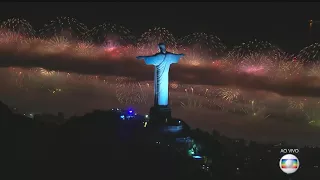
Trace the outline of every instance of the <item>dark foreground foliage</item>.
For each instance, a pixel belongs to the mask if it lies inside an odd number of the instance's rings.
[[[26,117],[14,114],[3,104],[1,104],[0,111],[2,136],[4,140],[1,145],[3,152],[1,158],[5,160],[0,163],[6,165],[2,169],[4,179],[38,179],[47,180],[52,179],[56,180],[61,179],[133,179],[186,179],[195,178],[206,179],[208,176],[193,164],[192,160],[181,155],[169,148],[160,147],[155,144],[145,141],[146,133],[140,123],[131,121],[124,122],[119,120],[115,114],[111,112],[96,111],[81,117],[75,117],[63,125],[47,124],[35,121]]]
[[[279,170],[280,146],[258,144],[254,142],[227,138],[216,132],[209,133],[198,130],[194,130],[189,134],[202,146],[201,151],[202,155],[207,156],[212,162],[209,173],[202,171],[194,160],[182,155],[172,148],[158,145],[149,140],[152,134],[137,121],[121,121],[118,115],[112,112],[96,111],[80,117],[74,117],[62,125],[41,122],[21,115],[15,114],[5,105],[0,102],[1,138],[1,179],[39,179],[43,180],[72,179],[142,179],[197,179],[201,180],[210,179],[226,180],[249,179],[271,179],[275,180],[288,179],[320,179],[320,153],[319,148],[310,147],[300,148],[299,158],[301,162],[301,166],[297,173],[289,176]]]

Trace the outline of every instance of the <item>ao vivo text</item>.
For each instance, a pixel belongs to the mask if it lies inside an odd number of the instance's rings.
[[[284,148],[280,150],[280,153],[291,154],[298,154],[299,153],[299,149],[288,148]]]

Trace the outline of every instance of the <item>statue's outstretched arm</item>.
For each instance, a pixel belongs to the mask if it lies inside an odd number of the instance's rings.
[[[180,54],[172,54],[180,58],[181,57],[185,56],[186,55],[182,53]]]

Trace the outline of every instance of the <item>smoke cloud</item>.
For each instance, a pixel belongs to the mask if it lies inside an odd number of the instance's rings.
[[[153,75],[154,67],[150,66],[144,64],[144,61],[138,60],[132,57],[121,58],[109,57],[108,56],[101,58],[89,58],[70,56],[65,54],[55,55],[47,55],[43,56],[37,55],[7,52],[0,52],[0,67],[20,67],[24,68],[41,67],[50,70],[65,72],[69,72],[92,75],[121,76],[133,78],[139,81],[148,81],[153,80]],[[179,83],[186,84],[226,86],[235,86],[241,88],[248,89],[270,91],[285,96],[320,97],[320,79],[316,77],[311,77],[305,76],[298,79],[281,80],[273,79],[263,76],[255,76],[247,74],[233,73],[227,73],[223,71],[209,66],[205,67],[186,66],[179,64],[172,64],[170,70],[170,80],[178,81]]]

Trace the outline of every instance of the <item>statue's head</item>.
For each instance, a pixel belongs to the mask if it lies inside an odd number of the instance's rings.
[[[158,45],[160,52],[165,53],[166,53],[166,48],[164,43],[159,43]]]

